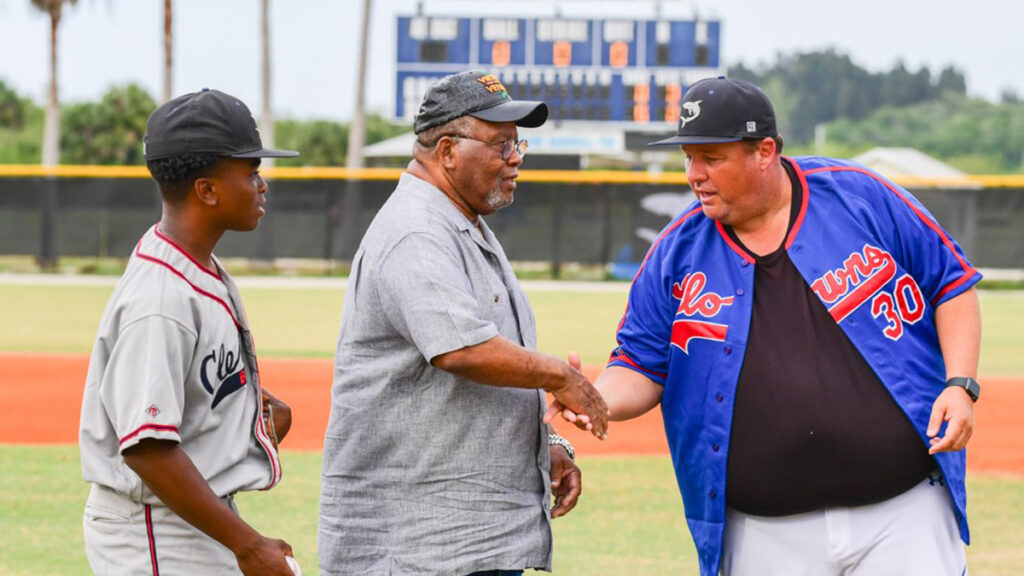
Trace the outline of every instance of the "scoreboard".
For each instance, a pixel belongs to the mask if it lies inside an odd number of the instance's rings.
[[[442,76],[470,69],[486,69],[501,79],[514,99],[546,101],[553,120],[647,123],[677,122],[681,99],[688,86],[700,79],[725,74],[720,61],[720,22],[703,20],[653,20],[615,19],[466,17],[446,16],[398,16],[397,21],[397,44],[395,117],[412,121],[427,89]]]

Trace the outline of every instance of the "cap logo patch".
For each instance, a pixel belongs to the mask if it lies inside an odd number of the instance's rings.
[[[752,121],[748,121],[747,123],[746,121],[746,128],[747,132],[755,132],[756,130],[756,122]]]
[[[495,76],[488,74],[477,78],[477,81],[483,84],[486,90],[490,93],[501,93],[502,98],[510,98],[504,85]]]
[[[696,119],[700,115],[701,111],[700,105],[702,101],[692,101],[684,102],[682,106],[683,114],[681,114],[679,121],[679,130],[682,130],[687,123]]]

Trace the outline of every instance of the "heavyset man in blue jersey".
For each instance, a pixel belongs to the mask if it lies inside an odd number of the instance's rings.
[[[970,539],[965,513],[965,446],[972,432],[981,316],[973,285],[981,278],[958,245],[910,193],[856,163],[818,157],[784,158],[771,103],[760,89],[743,81],[719,78],[696,82],[685,95],[677,136],[654,144],[682,146],[688,178],[699,201],[674,219],[653,245],[635,279],[608,368],[596,382],[616,421],[636,417],[661,403],[671,453],[702,575],[961,575],[966,573],[964,545]]]

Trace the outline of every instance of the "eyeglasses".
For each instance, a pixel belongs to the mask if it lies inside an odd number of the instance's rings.
[[[453,138],[460,138],[477,141],[492,146],[501,146],[501,160],[508,161],[511,157],[514,150],[522,157],[525,156],[529,148],[528,140],[523,139],[519,140],[507,139],[500,143],[484,140],[461,134],[454,133],[452,134],[445,134],[439,137],[435,140],[434,145],[442,138],[446,136]]]

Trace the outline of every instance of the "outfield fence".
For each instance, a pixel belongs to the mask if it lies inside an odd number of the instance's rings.
[[[661,229],[694,198],[682,173],[522,171],[514,207],[486,217],[512,261],[548,262],[557,277],[564,263],[610,264],[614,274],[628,277]],[[0,255],[34,255],[41,263],[50,264],[65,256],[127,258],[140,235],[160,217],[160,198],[144,167],[77,166],[52,167],[0,165]],[[255,234],[228,233],[217,248],[219,256],[268,260],[292,258],[346,261],[352,258],[364,231],[395,185],[400,169],[278,168],[264,171],[271,182],[267,215]],[[962,245],[975,265],[988,268],[1024,269],[1024,175],[1020,176],[970,176],[956,180],[894,178],[897,182],[911,190]]]

